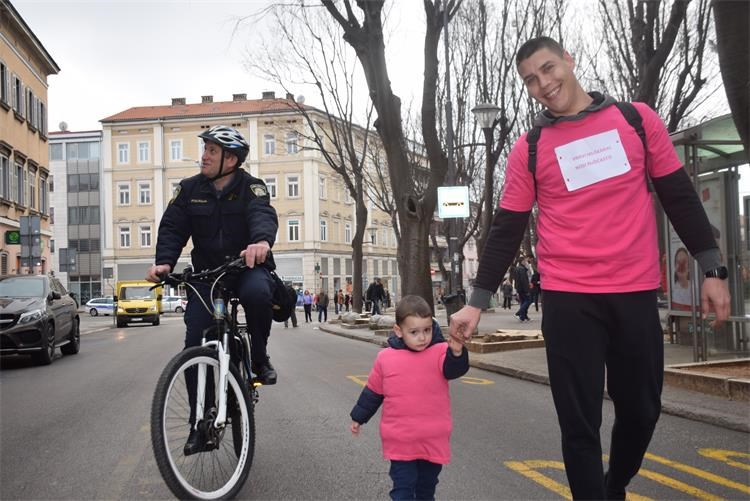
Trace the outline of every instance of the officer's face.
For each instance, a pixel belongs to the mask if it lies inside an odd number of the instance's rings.
[[[215,143],[204,140],[204,151],[201,160],[201,173],[209,178],[218,175],[221,164],[222,149]],[[230,153],[225,153],[223,171],[221,172],[226,173],[235,169],[237,162],[237,157]]]

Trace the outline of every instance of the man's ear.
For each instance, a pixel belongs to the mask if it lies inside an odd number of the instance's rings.
[[[577,67],[576,66],[576,63],[574,59],[570,53],[566,50],[563,54],[563,60],[573,68]]]
[[[224,163],[225,167],[233,168],[237,168],[238,164],[238,157],[234,154],[230,152],[225,152],[225,154]]]

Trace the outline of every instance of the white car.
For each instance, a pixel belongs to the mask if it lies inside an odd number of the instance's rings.
[[[187,299],[179,296],[163,296],[162,301],[162,312],[170,312],[183,313],[185,310],[187,302]]]
[[[103,298],[94,298],[88,301],[85,306],[91,316],[105,315],[109,315],[113,314],[114,308],[113,297],[107,297]]]

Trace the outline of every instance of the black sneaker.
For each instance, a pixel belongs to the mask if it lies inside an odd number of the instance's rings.
[[[200,432],[196,429],[191,426],[189,436],[183,450],[185,456],[189,456],[203,451],[205,444]]]
[[[277,374],[268,357],[266,357],[265,361],[255,365],[253,372],[257,375],[257,379],[264,385],[271,385],[276,384],[277,380]]]

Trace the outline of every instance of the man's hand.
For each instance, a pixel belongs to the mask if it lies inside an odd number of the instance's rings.
[[[248,245],[245,250],[241,251],[240,256],[245,258],[245,262],[248,268],[254,268],[255,265],[264,263],[270,250],[270,244],[264,240],[256,243]]]
[[[460,357],[463,352],[463,343],[450,336],[447,341],[452,352],[455,357]]]
[[[481,314],[481,309],[467,305],[450,317],[450,337],[463,344],[470,339],[479,322]]]
[[[719,325],[729,317],[730,311],[730,295],[728,289],[727,281],[717,278],[705,278],[702,285],[701,292],[702,318],[706,320],[709,311],[713,310],[716,314],[716,319],[710,323],[712,327]]]
[[[166,264],[160,265],[152,265],[149,269],[146,275],[146,280],[154,283],[158,283],[162,282],[162,277],[170,273],[172,269],[170,265]]]

